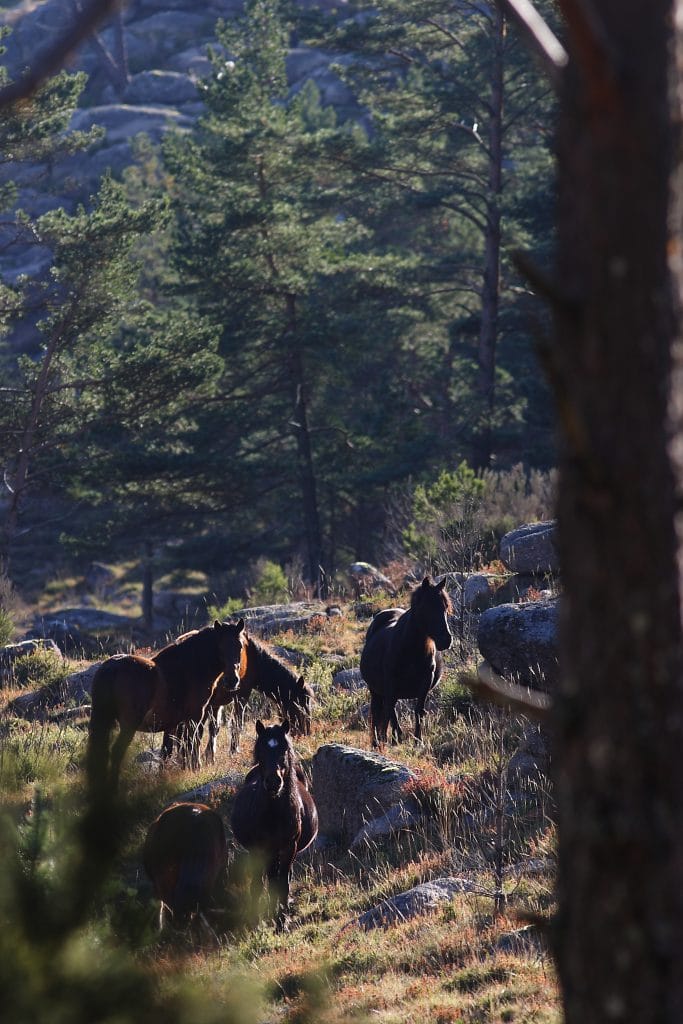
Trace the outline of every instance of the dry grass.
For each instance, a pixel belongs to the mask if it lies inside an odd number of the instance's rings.
[[[295,865],[293,923],[289,934],[277,934],[266,925],[225,935],[218,944],[202,950],[185,941],[160,940],[154,929],[156,906],[140,867],[140,850],[147,825],[167,802],[205,782],[221,778],[229,779],[216,804],[227,823],[236,782],[247,772],[254,735],[253,720],[273,713],[265,700],[252,702],[239,754],[229,755],[227,738],[221,734],[216,765],[199,771],[143,771],[134,758],[142,752],[159,749],[161,736],[138,736],[128,759],[123,786],[133,809],[129,837],[109,906],[137,924],[138,955],[163,987],[173,988],[180,976],[196,980],[213,1001],[233,1005],[238,994],[262,1022],[334,1024],[375,1021],[385,1024],[504,1022],[554,1024],[560,1020],[556,978],[549,956],[534,945],[514,953],[499,949],[500,937],[522,927],[516,913],[552,909],[552,876],[553,830],[544,817],[520,824],[518,870],[506,873],[507,916],[495,916],[491,897],[464,893],[431,914],[384,929],[363,932],[354,921],[358,915],[380,901],[433,877],[466,873],[485,892],[492,892],[492,875],[486,852],[490,838],[481,804],[483,789],[477,790],[483,771],[491,771],[496,752],[514,743],[516,725],[472,706],[465,715],[456,699],[437,702],[429,722],[427,742],[418,748],[409,743],[386,752],[407,764],[419,775],[411,793],[432,811],[425,823],[383,845],[374,844],[354,855],[335,846],[312,854]],[[305,763],[322,743],[337,742],[368,749],[368,729],[349,723],[349,712],[368,700],[364,692],[340,697],[331,687],[332,667],[356,663],[367,621],[350,614],[319,622],[308,633],[277,636],[273,641],[301,653],[307,677],[316,683],[318,701],[312,735],[296,742]],[[17,721],[7,726],[0,742],[0,774],[3,778],[3,797],[19,816],[38,786],[45,793],[69,792],[77,799],[85,730]],[[468,830],[462,827],[463,807],[470,813]],[[4,690],[1,705],[13,695]],[[444,688],[455,685],[451,673]],[[498,729],[506,729],[502,746]]]

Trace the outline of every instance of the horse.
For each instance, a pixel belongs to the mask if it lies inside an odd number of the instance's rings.
[[[266,882],[267,886],[270,914],[275,920],[277,931],[286,928],[290,897],[291,868],[295,857],[313,843],[318,831],[318,815],[314,801],[307,788],[304,773],[289,736],[290,725],[286,718],[282,723],[266,727],[260,720],[256,721],[256,739],[253,755],[254,762],[236,796],[231,819],[233,833],[239,843],[262,861],[264,870],[261,874],[252,876],[252,899],[255,907]]]
[[[298,675],[276,656],[265,643],[245,634],[240,673],[239,687],[231,695],[229,718],[231,728],[230,753],[238,752],[247,703],[253,690],[258,690],[276,704],[282,717],[288,720],[293,735],[310,735],[313,692],[302,675]],[[217,737],[224,714],[222,705],[227,705],[226,701],[221,701],[221,694],[217,693],[212,700],[208,717],[208,740],[204,756],[207,763],[214,763]]]
[[[422,723],[427,695],[438,684],[443,672],[443,660],[440,652],[451,647],[452,637],[448,624],[448,615],[453,610],[445,586],[445,577],[435,584],[427,577],[412,591],[409,609],[392,608],[377,612],[367,631],[360,661],[361,674],[371,693],[370,715],[372,747],[386,743],[388,725],[391,724],[394,741],[400,741],[402,734],[394,708],[398,699],[415,699],[415,740],[420,741],[422,737]]]
[[[192,802],[176,802],[164,810],[151,825],[147,833],[143,851],[143,866],[153,886],[155,895],[160,900],[159,931],[163,930],[168,915],[176,927],[183,928],[198,924],[211,932],[205,914],[213,907],[216,884],[227,861],[227,843],[223,823],[219,814],[204,804]]]
[[[117,790],[122,759],[136,732],[172,732],[180,738],[183,763],[199,767],[198,731],[207,714],[212,697],[226,704],[239,683],[239,669],[245,637],[243,619],[236,624],[217,621],[212,625],[192,632],[169,644],[151,658],[134,655],[116,655],[108,659],[98,668],[92,682],[92,702],[86,763],[87,775],[91,788],[108,785]],[[119,734],[109,752],[109,737],[115,722],[119,724]]]

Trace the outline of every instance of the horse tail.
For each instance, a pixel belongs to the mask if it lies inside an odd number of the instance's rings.
[[[117,717],[113,686],[114,675],[116,670],[110,660],[98,668],[93,679],[91,690],[91,711],[86,758],[86,774],[91,790],[101,788],[106,780],[109,755],[109,738]]]

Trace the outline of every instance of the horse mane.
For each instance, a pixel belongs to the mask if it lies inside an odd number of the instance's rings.
[[[253,650],[257,664],[256,673],[258,680],[256,687],[267,696],[277,697],[277,692],[285,696],[293,690],[299,678],[296,672],[274,653],[264,641],[255,639],[250,633],[247,643]],[[247,663],[249,663],[249,655],[247,651]],[[264,677],[260,676],[263,667]],[[263,685],[271,687],[264,690]],[[265,673],[269,674],[266,681]]]

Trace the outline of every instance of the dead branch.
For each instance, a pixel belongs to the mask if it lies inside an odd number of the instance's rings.
[[[539,60],[548,78],[557,91],[563,72],[568,62],[568,54],[550,28],[529,0],[496,0],[503,12],[520,30],[526,41]]]
[[[550,711],[552,703],[548,695],[507,681],[495,671],[486,660],[478,665],[476,677],[468,677],[463,680],[475,694],[490,702],[507,708],[542,724],[548,724]]]

